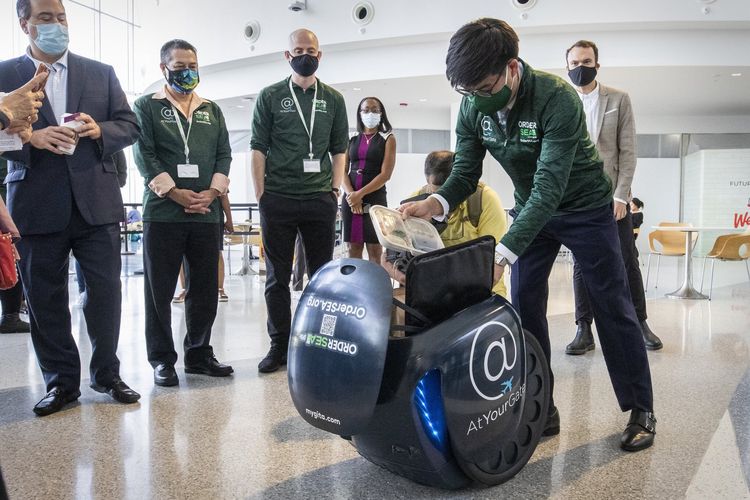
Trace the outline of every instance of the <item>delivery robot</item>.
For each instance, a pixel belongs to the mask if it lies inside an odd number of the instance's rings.
[[[519,316],[507,300],[491,293],[495,239],[486,237],[443,249],[437,232],[426,221],[410,222],[424,232],[421,240],[414,228],[397,228],[393,234],[373,206],[371,211],[381,243],[387,248],[413,251],[416,255],[406,266],[406,293],[404,303],[394,300],[392,282],[382,267],[361,259],[341,259],[327,264],[314,275],[302,295],[293,322],[288,355],[288,379],[292,399],[300,415],[311,425],[349,440],[364,458],[394,473],[426,485],[454,490],[474,484],[496,485],[511,479],[529,461],[541,437],[547,419],[549,395],[549,372],[543,351],[534,337],[523,330]],[[392,325],[393,304],[404,309],[405,325]]]

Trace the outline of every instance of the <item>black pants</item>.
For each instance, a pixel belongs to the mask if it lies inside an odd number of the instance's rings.
[[[31,336],[40,367],[48,390],[57,385],[71,392],[80,387],[81,371],[79,353],[71,331],[68,288],[69,255],[72,249],[74,257],[80,262],[88,291],[83,310],[92,349],[90,372],[91,381],[104,386],[110,385],[114,377],[119,376],[119,361],[116,354],[120,330],[121,306],[121,286],[120,277],[121,265],[119,223],[93,226],[86,223],[74,203],[70,223],[66,229],[57,233],[38,235],[25,235],[17,244],[21,259],[19,267],[28,302]]]
[[[2,305],[2,315],[14,314],[18,314],[23,300],[23,288],[20,279],[12,288],[5,290],[0,290],[0,302]]]
[[[174,347],[171,324],[171,303],[179,275],[179,271],[184,255],[190,270],[190,277],[186,280],[187,292],[185,298],[186,325],[187,331],[184,341],[185,365],[203,362],[214,354],[210,345],[211,331],[216,316],[218,301],[218,276],[217,269],[220,229],[217,223],[189,223],[145,222],[143,232],[144,279],[146,330],[145,329],[148,359],[153,367],[163,363],[174,366],[178,357]]]
[[[647,317],[645,293],[632,226],[632,217],[628,206],[627,215],[617,222],[617,227],[621,251],[626,272],[631,298],[639,321],[645,321]],[[590,324],[593,320],[593,315],[590,300],[580,268],[576,260],[574,264],[573,280],[575,303],[575,322],[584,321]]]
[[[551,355],[547,317],[548,279],[561,244],[570,249],[579,264],[590,295],[593,313],[598,329],[603,354],[619,405],[624,412],[633,409],[653,411],[653,398],[649,365],[641,330],[630,296],[611,204],[597,209],[574,214],[552,217],[512,267],[511,276],[512,303],[520,315],[523,327],[538,339],[549,361]],[[555,388],[551,368],[551,389]]]
[[[268,315],[267,326],[272,342],[284,346],[288,344],[291,326],[291,299],[289,287],[296,239],[298,231],[303,240],[308,276],[312,277],[319,268],[332,259],[334,244],[337,203],[331,193],[323,193],[316,198],[303,200],[288,198],[265,191],[259,202],[259,208],[263,242],[266,259],[266,278],[265,295]]]

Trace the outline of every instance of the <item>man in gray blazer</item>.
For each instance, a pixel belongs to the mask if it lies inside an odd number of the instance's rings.
[[[617,222],[622,254],[626,269],[631,296],[642,330],[644,343],[647,349],[656,350],[663,348],[662,342],[648,327],[644,288],[634,240],[629,203],[631,196],[631,184],[634,176],[637,159],[635,123],[632,108],[628,94],[619,90],[599,84],[596,79],[598,64],[598,48],[592,41],[580,40],[567,50],[566,55],[568,74],[583,103],[589,135],[595,145],[604,164],[604,169],[613,184],[613,212]],[[576,338],[566,347],[566,354],[579,355],[595,348],[591,327],[593,316],[587,291],[579,266],[574,264],[575,317],[577,326]]]
[[[65,10],[61,0],[16,0],[20,27],[29,38],[29,47],[25,55],[0,63],[0,91],[9,91],[27,83],[40,65],[47,65],[50,73],[46,83],[44,100],[28,144],[20,150],[2,154],[10,161],[5,181],[8,186],[8,206],[22,237],[17,246],[21,259],[19,267],[29,309],[32,340],[48,393],[33,409],[40,417],[57,412],[80,397],[81,362],[71,327],[68,292],[68,260],[71,250],[82,268],[86,284],[86,297],[83,309],[88,335],[91,340],[90,385],[95,391],[106,393],[120,403],[135,403],[141,396],[123,382],[119,373],[120,364],[116,354],[120,329],[121,304],[119,224],[124,215],[116,168],[110,157],[136,141],[139,133],[138,125],[112,67],[68,52],[68,30]],[[66,123],[67,112],[74,115],[72,123]]]

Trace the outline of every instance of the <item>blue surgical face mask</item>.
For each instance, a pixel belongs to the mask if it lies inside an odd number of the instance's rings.
[[[33,24],[29,23],[28,26],[34,26],[37,32],[37,36],[33,41],[36,46],[44,53],[50,55],[61,55],[67,50],[69,42],[68,28],[60,23],[40,24]]]

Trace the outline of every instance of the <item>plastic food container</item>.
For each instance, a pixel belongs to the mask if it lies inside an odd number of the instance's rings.
[[[410,217],[403,220],[401,212],[381,206],[371,206],[369,213],[380,243],[387,249],[409,252],[413,255],[418,255],[444,248],[444,245],[435,227],[428,221],[418,218]]]

